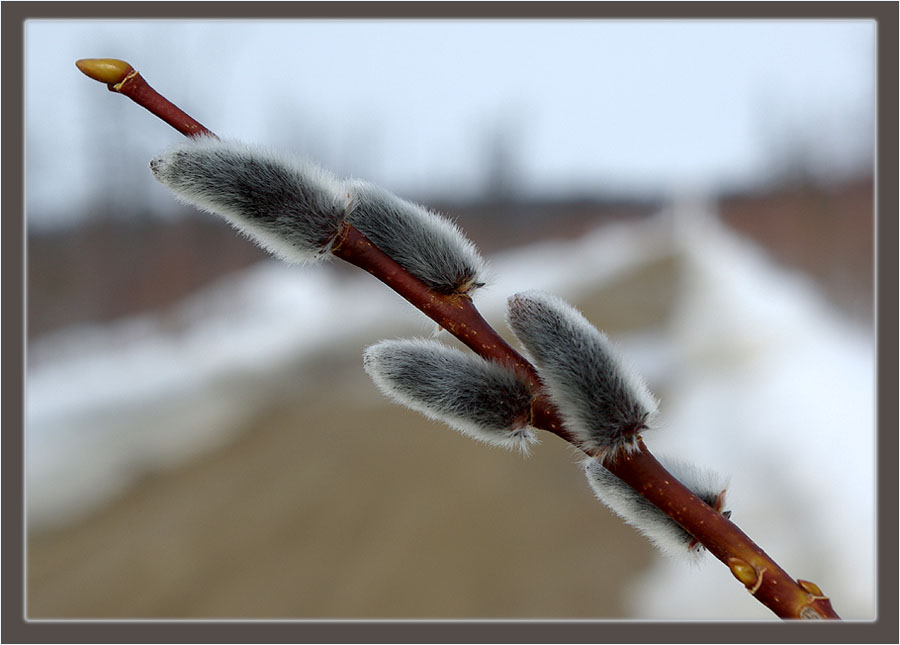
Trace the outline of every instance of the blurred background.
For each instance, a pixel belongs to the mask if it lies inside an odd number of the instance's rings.
[[[492,280],[475,301],[500,330],[505,298],[520,289],[546,289],[569,299],[616,341],[661,400],[661,427],[645,437],[654,453],[685,458],[730,476],[732,518],[792,575],[819,583],[844,619],[874,619],[874,473],[873,194],[875,30],[873,22],[385,21],[203,22],[30,21],[27,25],[27,616],[31,618],[483,618],[773,619],[713,557],[698,566],[667,560],[592,497],[570,446],[548,435],[528,459],[484,446],[382,399],[361,369],[361,351],[382,338],[433,334],[433,324],[373,278],[344,265],[289,267],[268,258],[219,219],[181,206],[149,175],[148,160],[181,136],[137,106],[78,73],[73,61],[88,57],[124,58],[161,92],[220,135],[258,142],[315,159],[338,174],[366,178],[453,217],[490,259]]]

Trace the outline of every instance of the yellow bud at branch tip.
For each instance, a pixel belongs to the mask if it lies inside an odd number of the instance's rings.
[[[79,70],[87,76],[93,79],[108,85],[118,84],[134,71],[131,65],[124,61],[116,59],[80,59],[75,63]]]

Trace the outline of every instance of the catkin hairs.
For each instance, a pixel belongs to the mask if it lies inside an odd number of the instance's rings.
[[[502,365],[430,340],[409,339],[383,341],[366,349],[364,356],[364,368],[382,392],[391,399],[421,413],[430,418],[442,421],[469,437],[491,444],[526,451],[536,440],[533,430],[528,426],[533,396],[528,386],[519,379],[514,371]]]
[[[642,381],[613,350],[607,337],[587,321],[579,311],[558,297],[539,292],[527,292],[514,295],[508,301],[507,322],[532,359],[562,417],[567,428],[590,454],[610,456],[618,449],[631,447],[639,432],[645,428],[657,409],[656,402]]]
[[[484,284],[484,262],[474,245],[461,232],[455,224],[420,205],[404,200],[368,181],[350,181],[348,191],[353,202],[346,218],[379,248],[436,292],[446,294],[458,293],[467,294]]]
[[[261,147],[209,137],[200,137],[174,147],[151,161],[150,167],[155,177],[183,201],[205,210],[221,215],[236,228],[270,252],[288,262],[304,262],[326,257],[343,221],[348,199],[345,188],[336,177],[315,165]]]
[[[342,180],[314,164],[275,152],[267,148],[211,137],[199,137],[168,150],[149,163],[154,176],[184,202],[220,215],[268,251],[288,262],[303,262],[327,257],[343,223],[347,221],[357,228],[379,248],[434,291],[444,294],[468,294],[484,284],[485,264],[475,247],[453,223],[428,209],[400,198],[373,184],[357,180]]]

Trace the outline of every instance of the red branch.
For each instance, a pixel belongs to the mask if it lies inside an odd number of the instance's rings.
[[[700,499],[663,468],[638,437],[637,449],[603,461],[605,467],[684,528],[717,558],[722,561],[757,600],[784,619],[839,619],[828,599],[814,583],[793,579],[729,519]],[[531,423],[534,427],[546,430],[583,449],[566,430],[556,409],[544,391],[535,368],[500,336],[479,313],[468,296],[456,294],[445,295],[434,292],[377,247],[352,225],[345,224],[332,249],[334,255],[367,271],[383,282],[482,357],[510,365],[535,391]],[[86,59],[75,63],[85,74],[108,85],[110,90],[127,96],[187,136],[215,135],[158,93],[127,63],[112,59]]]

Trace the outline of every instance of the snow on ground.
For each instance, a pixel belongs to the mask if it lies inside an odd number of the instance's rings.
[[[262,404],[264,386],[249,392],[244,385],[247,375],[259,376],[260,384],[277,373],[279,368],[387,321],[421,325],[417,311],[395,305],[399,297],[386,289],[373,289],[370,277],[347,281],[325,271],[305,270],[271,261],[225,279],[188,299],[164,316],[149,314],[101,327],[81,327],[59,333],[30,349],[26,391],[27,408],[26,449],[28,514],[31,525],[64,522],[119,491],[141,474],[189,457],[224,441]]]
[[[488,318],[501,317],[507,295],[526,289],[547,289],[575,301],[584,293],[666,254],[677,253],[683,266],[677,307],[665,328],[617,339],[636,368],[661,389],[661,427],[645,437],[653,452],[680,457],[731,476],[730,506],[739,525],[793,574],[817,582],[846,618],[872,619],[874,609],[874,342],[872,332],[845,323],[806,280],[771,264],[759,250],[724,230],[701,204],[691,204],[640,223],[606,227],[573,242],[547,242],[492,257],[493,283],[476,300]],[[262,401],[260,392],[247,392],[235,375],[252,374],[260,379],[316,351],[361,337],[360,347],[374,340],[372,328],[432,330],[424,318],[366,275],[344,278],[310,267],[300,269],[272,262],[257,266],[189,298],[165,315],[146,315],[109,325],[68,330],[29,348],[26,444],[28,520],[34,526],[65,521],[120,491],[142,473],[185,459],[228,439]],[[636,617],[661,619],[772,618],[712,557],[698,568],[660,558],[658,566],[634,585],[633,604]]]

